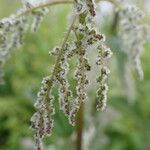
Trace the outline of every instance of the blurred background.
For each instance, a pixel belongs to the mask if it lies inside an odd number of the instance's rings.
[[[34,150],[33,133],[29,128],[30,124],[30,118],[35,111],[33,105],[36,99],[36,94],[39,89],[42,78],[50,73],[50,68],[53,64],[54,59],[48,55],[48,51],[52,49],[55,46],[61,43],[68,24],[68,20],[71,7],[62,5],[50,7],[50,11],[43,21],[37,33],[32,33],[29,31],[25,36],[25,41],[22,47],[13,51],[12,55],[5,66],[5,84],[0,86],[0,150]],[[83,141],[83,149],[86,150],[90,149],[95,150],[150,150],[150,68],[149,70],[150,62],[150,43],[145,44],[145,50],[141,59],[145,77],[143,81],[139,81],[136,76],[134,77],[135,85],[135,95],[134,102],[127,98],[127,97],[124,93],[124,88],[120,76],[120,69],[118,69],[118,62],[117,55],[118,51],[115,41],[115,37],[110,30],[111,12],[109,12],[111,6],[107,3],[104,3],[96,9],[103,12],[108,12],[107,16],[110,15],[102,25],[101,29],[103,29],[101,32],[105,33],[108,37],[108,43],[116,54],[111,62],[111,76],[109,80],[108,108],[104,113],[100,112],[95,114],[93,105],[89,104],[94,99],[90,98],[86,108],[92,107],[92,115],[85,111],[85,125]],[[67,120],[63,114],[57,109],[57,93],[54,91],[56,99],[56,104],[55,125],[53,135],[49,138],[45,139],[44,150],[74,150],[75,144],[75,128],[69,125]],[[17,0],[0,0],[0,18],[6,17],[21,7],[21,2]],[[145,22],[150,23],[150,0],[140,1],[136,1],[137,5],[146,12]],[[91,98],[94,92],[95,91],[91,87],[89,94]],[[71,76],[70,74],[71,87],[73,87],[75,83],[71,80]],[[106,13],[102,15],[101,19],[104,20]],[[72,71],[75,66],[75,62],[71,62],[73,67]],[[90,118],[94,113],[94,119]]]

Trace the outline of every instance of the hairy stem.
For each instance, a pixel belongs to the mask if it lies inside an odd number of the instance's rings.
[[[63,43],[59,52],[58,55],[55,65],[53,73],[51,79],[53,81],[54,76],[57,71],[57,68],[60,61],[63,50],[67,41],[72,29],[73,29],[74,24],[76,20],[77,16],[74,16],[72,23],[70,26],[68,31],[64,39]]]
[[[74,2],[70,0],[65,0],[53,1],[49,0],[48,2],[40,4],[40,5],[34,7],[27,10],[23,12],[22,12],[16,16],[16,18],[20,17],[24,15],[26,15],[37,9],[38,9],[51,6],[61,4],[71,4]]]
[[[26,11],[20,13],[15,17],[17,18],[28,14],[37,9],[38,9],[51,6],[61,4],[73,4],[74,2],[75,1],[76,3],[76,0],[73,1],[71,0],[61,0],[53,1],[49,0],[48,2],[40,4],[39,5],[26,10]],[[115,1],[111,0],[96,0],[96,2],[106,1],[107,2],[111,3],[116,6],[119,7],[119,6]]]
[[[78,16],[74,16],[73,20],[71,24],[65,37],[60,50],[57,57],[53,72],[51,76],[51,78],[48,85],[49,85],[48,88],[47,92],[47,96],[46,96],[48,100],[49,94],[49,93],[53,84],[54,78],[57,73],[57,69],[61,58],[61,56],[63,52],[64,47],[67,41],[72,29],[77,17]]]
[[[82,138],[83,130],[83,126],[84,120],[83,122],[84,111],[84,107],[83,103],[82,103],[79,110],[77,114],[76,125],[76,131],[77,135],[75,136],[77,136],[76,141],[76,150],[82,150]]]

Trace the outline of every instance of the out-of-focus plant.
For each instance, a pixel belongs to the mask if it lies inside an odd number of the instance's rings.
[[[16,13],[7,18],[2,19],[0,22],[0,80],[2,83],[4,74],[2,69],[12,50],[23,44],[23,37],[25,32],[30,28],[35,32],[38,28],[44,17],[48,12],[48,7],[59,4],[73,4],[73,10],[71,16],[71,22],[61,46],[55,47],[54,50],[48,53],[56,57],[56,61],[53,68],[51,70],[51,74],[43,78],[40,90],[37,95],[37,100],[34,106],[38,111],[31,117],[31,126],[35,133],[35,141],[37,150],[42,150],[42,139],[47,136],[51,136],[54,123],[53,116],[55,113],[54,102],[55,98],[53,95],[53,89],[58,86],[59,103],[59,107],[68,119],[70,124],[74,126],[76,123],[77,129],[77,150],[81,150],[82,146],[83,115],[84,105],[88,98],[87,90],[87,86],[93,82],[97,83],[98,88],[96,94],[96,99],[95,103],[97,111],[106,109],[108,87],[107,83],[110,72],[108,65],[110,59],[112,55],[112,51],[107,45],[105,39],[105,35],[99,32],[99,28],[95,24],[95,16],[99,15],[96,10],[96,5],[102,1],[86,0],[69,0],[51,1],[47,0],[38,2],[34,1],[23,1],[23,7]],[[137,72],[140,79],[143,79],[143,73],[141,65],[140,58],[145,40],[149,38],[148,36],[149,26],[142,24],[143,13],[137,7],[122,1],[108,0],[103,0],[111,3],[115,9],[115,17],[112,31],[116,34],[120,43],[120,50],[126,57],[125,65],[126,81],[127,85],[131,77],[130,70],[131,65]],[[76,58],[78,63],[74,74],[74,78],[76,81],[76,92],[75,94],[71,91],[68,78],[69,70],[69,61],[74,58]],[[97,56],[94,60],[99,69],[98,77],[92,77],[95,80],[89,81],[87,74],[91,71],[93,66],[89,62],[88,53],[97,50]],[[74,38],[69,39],[70,34]]]

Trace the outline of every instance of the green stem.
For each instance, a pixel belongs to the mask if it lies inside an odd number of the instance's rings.
[[[84,114],[84,107],[83,103],[82,103],[79,110],[77,114],[76,125],[76,133],[77,133],[76,137],[77,135],[76,140],[76,150],[82,150],[82,142],[83,138],[82,140],[83,130],[83,126],[84,120],[83,122]]]

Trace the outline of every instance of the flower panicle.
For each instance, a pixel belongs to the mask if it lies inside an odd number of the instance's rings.
[[[96,63],[99,67],[100,65],[100,74],[97,78],[97,80],[96,80],[98,85],[97,96],[96,107],[97,111],[102,110],[102,111],[105,110],[107,104],[107,100],[108,86],[108,82],[107,84],[108,77],[110,73],[110,71],[108,67],[107,66],[106,62],[110,59],[112,55],[112,51],[106,46],[104,42],[102,42],[101,45],[98,46],[98,55]]]
[[[144,74],[142,68],[140,58],[144,49],[144,44],[148,39],[147,37],[146,39],[149,30],[148,29],[146,25],[142,23],[143,17],[144,17],[144,13],[138,8],[134,5],[125,5],[119,12],[119,34],[122,44],[122,48],[125,53],[127,56],[128,60],[131,64],[134,69],[137,73],[138,77],[142,80],[144,78]]]
[[[22,8],[17,11],[16,13],[7,18],[0,20],[0,70],[0,79],[2,82],[3,72],[3,67],[5,64],[5,63],[11,54],[12,50],[18,48],[23,44],[24,40],[24,35],[29,28],[31,27],[32,29],[32,31],[37,31],[38,28],[43,18],[48,11],[48,9],[47,8],[43,8],[36,10],[32,11],[29,15],[23,13],[26,12],[32,8],[33,8],[32,4],[28,2],[24,2]],[[32,18],[33,22],[34,23],[30,24],[30,17]],[[25,15],[20,15],[20,14],[24,14]]]
[[[37,110],[37,112],[32,116],[31,121],[31,128],[35,130],[35,140],[37,147],[37,149],[41,149],[38,147],[40,147],[42,139],[46,136],[50,136],[52,134],[52,130],[54,125],[53,115],[55,114],[54,102],[54,98],[51,93],[51,82],[50,77],[46,76],[48,77],[43,78],[42,82],[41,83],[41,88],[37,95],[37,100],[35,104],[34,105]]]

